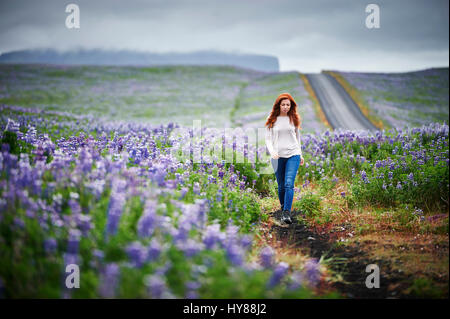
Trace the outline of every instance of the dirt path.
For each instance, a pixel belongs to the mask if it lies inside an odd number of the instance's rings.
[[[409,298],[402,291],[408,287],[408,282],[413,279],[399,272],[392,271],[390,260],[373,260],[357,245],[353,246],[341,245],[327,233],[320,233],[314,229],[310,229],[303,224],[299,223],[296,217],[299,213],[298,211],[292,211],[293,223],[290,225],[284,225],[279,222],[280,218],[280,211],[269,212],[270,220],[266,227],[266,236],[280,243],[282,247],[289,247],[292,253],[302,253],[318,259],[322,256],[326,259],[330,259],[328,265],[329,269],[333,272],[342,275],[342,280],[330,283],[332,289],[336,289],[339,293],[348,298]],[[366,287],[365,282],[367,277],[370,273],[365,272],[366,266],[370,264],[375,264],[379,266],[380,270],[380,288],[374,288],[370,289]]]

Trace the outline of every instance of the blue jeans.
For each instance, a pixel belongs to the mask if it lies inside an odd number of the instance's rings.
[[[290,213],[291,209],[294,195],[294,184],[297,172],[299,167],[300,161],[300,155],[294,155],[288,158],[280,157],[276,159],[271,158],[272,165],[274,169],[278,185],[278,195],[282,210],[288,210]]]

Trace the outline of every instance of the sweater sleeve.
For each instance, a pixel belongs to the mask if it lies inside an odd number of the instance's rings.
[[[272,138],[273,130],[268,127],[266,127],[265,136],[265,140],[266,146],[268,150],[272,157],[274,154],[274,148],[272,142]]]
[[[301,136],[299,128],[297,126],[296,131],[296,135],[300,148],[300,154],[301,158],[303,158],[302,151]]]

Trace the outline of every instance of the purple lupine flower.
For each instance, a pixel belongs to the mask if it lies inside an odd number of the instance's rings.
[[[76,254],[68,253],[64,253],[63,255],[64,265],[64,269],[65,269],[67,265],[74,264],[79,264],[79,256]]]
[[[233,222],[231,218],[228,220],[228,224],[225,231],[226,233],[226,237],[227,243],[229,243],[236,242],[236,241],[238,238],[239,227],[235,225],[233,225]]]
[[[208,183],[211,184],[215,184],[216,182],[216,177],[215,179],[212,175],[208,175]]]
[[[167,166],[166,168],[164,164],[157,163],[159,164],[155,164],[151,170],[152,170],[152,172],[151,176],[152,180],[156,182],[158,186],[163,186],[165,181],[165,178],[167,174]]]
[[[420,219],[420,221],[424,221],[425,219],[423,212],[423,210],[419,208],[416,208],[412,214],[415,216],[419,217]]]
[[[306,188],[310,183],[311,182],[307,179],[306,179],[304,184],[301,186],[304,188]]]
[[[107,263],[101,272],[100,275],[99,295],[103,298],[114,298],[116,295],[116,291],[118,286],[120,273],[120,269],[118,265],[114,263]]]
[[[125,180],[115,179],[112,183],[112,190],[108,207],[106,233],[106,235],[114,235],[117,231],[122,211],[126,201],[125,193],[124,192],[127,184]]]
[[[320,263],[315,259],[310,259],[305,263],[304,268],[304,273],[309,282],[311,286],[316,286],[320,279],[321,274],[320,269]]]
[[[15,225],[20,228],[23,229],[25,228],[25,222],[19,217],[15,217],[14,220],[14,225]]]
[[[271,288],[272,288],[280,283],[283,278],[287,273],[289,269],[289,265],[288,264],[284,262],[280,262],[276,267],[271,277],[268,282],[268,287]]]
[[[252,237],[250,235],[246,234],[242,236],[240,240],[240,245],[243,247],[241,248],[247,249],[251,248],[252,242]]]
[[[216,202],[221,202],[223,197],[222,190],[220,189],[217,194],[216,197]]]
[[[270,246],[267,246],[263,248],[260,253],[260,257],[261,263],[264,268],[271,268],[273,265],[274,260],[273,259],[274,255],[274,251],[273,250]]]
[[[392,154],[396,155],[395,154],[397,153],[398,149],[397,145],[392,151]]]
[[[88,147],[82,147],[79,153],[79,155],[77,161],[77,169],[78,169],[84,174],[85,174],[89,173],[92,169],[93,159]]]
[[[180,193],[181,191],[181,194],[179,200],[182,200],[185,196],[189,189],[186,187],[182,187]]]
[[[104,257],[104,252],[102,250],[96,249],[93,251],[93,255],[97,260],[102,261],[103,261]]]
[[[81,214],[76,215],[75,219],[77,224],[83,235],[87,235],[88,231],[93,228],[93,226],[91,222],[92,217],[89,215],[79,213]]]
[[[197,198],[194,205],[191,205],[191,209],[193,216],[194,214],[193,222],[193,226],[203,228],[207,221],[208,220],[207,213],[210,207],[211,200],[203,198]]]
[[[195,194],[200,195],[201,188],[199,183],[198,182],[194,182],[193,191]]]
[[[363,170],[361,172],[361,177],[363,180],[367,178],[366,172]]]
[[[234,243],[230,243],[226,245],[226,255],[230,262],[235,266],[241,266],[243,263],[244,259],[244,255],[245,253],[242,247]]]
[[[156,299],[160,299],[164,296],[167,291],[167,287],[165,282],[163,278],[161,276],[157,275],[148,275],[145,279],[146,285],[148,289],[148,292],[151,297]]]
[[[204,247],[204,246],[201,242],[197,242],[197,241],[191,238],[190,238],[185,241],[180,241],[177,243],[177,247],[184,252],[185,256],[188,258],[192,257],[199,253]]]
[[[346,196],[345,191],[344,191],[340,193],[341,197],[344,198],[345,198],[345,194]]]
[[[189,233],[191,229],[192,221],[188,219],[184,218],[179,222],[179,225],[177,229],[174,229],[173,237],[173,241],[176,243],[179,242],[183,242],[187,240]]]
[[[382,167],[382,162],[383,161],[377,160],[375,164],[375,166],[377,169],[381,167]]]
[[[304,280],[304,276],[301,272],[297,271],[293,273],[291,277],[291,281],[288,287],[289,290],[296,290],[300,288],[303,284]]]
[[[434,159],[434,166],[435,166],[439,163],[440,159],[439,156],[436,156]]]
[[[148,237],[152,236],[155,228],[158,223],[159,217],[156,212],[157,206],[157,202],[154,200],[147,200],[144,209],[143,213],[140,218],[137,225],[138,235],[141,237]]]
[[[147,258],[147,251],[145,247],[139,242],[135,241],[127,246],[126,251],[131,262],[134,267],[140,268],[145,262]]]
[[[361,177],[365,184],[366,182],[366,184],[369,183],[371,182],[368,180],[366,172],[363,170],[361,172]]]
[[[164,265],[160,267],[155,270],[154,274],[160,276],[164,276],[171,267],[173,266],[171,262],[169,261],[167,261]]]
[[[198,295],[197,291],[201,286],[202,285],[198,282],[194,281],[187,281],[185,285],[186,289],[186,293],[185,297],[188,299],[198,299]]]
[[[78,253],[80,240],[81,236],[81,232],[77,229],[72,229],[69,231],[69,235],[67,247],[67,253],[77,255]]]
[[[57,248],[57,242],[55,238],[47,238],[46,240],[45,238],[43,245],[44,243],[44,249],[46,253],[50,254],[56,252]]]
[[[398,189],[402,189],[401,183],[399,180],[396,187]]]
[[[162,246],[160,242],[155,238],[153,238],[150,243],[148,247],[147,254],[147,260],[150,261],[155,261],[160,255],[163,247]]]
[[[172,179],[170,180],[165,181],[165,186],[170,189],[175,190],[177,187],[177,181]]]
[[[203,236],[203,242],[205,245],[207,250],[208,249],[213,249],[217,242],[218,243],[222,243],[225,238],[225,234],[221,232],[219,224],[211,224],[213,225],[208,225],[205,232]]]

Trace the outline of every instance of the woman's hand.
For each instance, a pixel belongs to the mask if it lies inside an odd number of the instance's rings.
[[[273,159],[278,159],[279,157],[278,153],[274,153],[272,156]]]
[[[301,157],[300,165],[302,166],[304,163],[304,159],[305,158]]]

